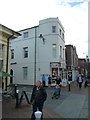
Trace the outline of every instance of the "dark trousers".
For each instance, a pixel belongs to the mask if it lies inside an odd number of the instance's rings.
[[[35,120],[35,113],[38,109],[41,113],[42,112],[43,106],[43,104],[39,104],[37,105],[33,105],[33,112],[31,118],[31,120]],[[41,119],[42,120],[42,116],[43,116],[42,114]]]
[[[82,82],[79,82],[79,88],[83,87],[82,86]]]
[[[43,87],[45,87],[46,83],[45,81],[42,81]]]

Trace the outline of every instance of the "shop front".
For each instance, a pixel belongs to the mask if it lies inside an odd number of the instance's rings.
[[[56,80],[59,75],[60,77],[60,62],[51,62],[50,65],[50,69],[52,80],[52,85],[55,85],[56,84]]]

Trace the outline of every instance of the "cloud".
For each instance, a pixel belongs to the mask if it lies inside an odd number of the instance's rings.
[[[87,42],[86,42],[88,38],[88,6],[87,4],[88,0],[0,0],[0,23],[5,25],[10,28],[15,30],[18,31],[22,29],[34,26],[39,24],[39,20],[40,20],[51,17],[59,17],[59,18],[65,29],[65,38],[66,44],[72,44],[76,46],[77,47],[77,51],[80,57],[83,56],[82,53],[87,53]],[[70,4],[74,4],[75,3],[81,3],[76,5],[75,4],[72,8]],[[69,1],[69,5],[68,3]],[[81,46],[83,47],[80,47]]]
[[[84,2],[66,2],[72,6],[70,7],[74,7],[74,6],[82,4]]]
[[[65,36],[66,44],[72,44],[76,46],[78,55],[80,56],[78,57],[85,57],[85,55],[86,54],[87,54],[88,48],[88,42],[86,42],[88,39],[88,2],[84,2],[78,5],[71,7],[71,5],[69,5],[65,0],[65,3],[63,4],[58,4],[58,10],[61,12],[57,13],[61,15],[59,17],[62,22],[63,26],[64,24],[65,32]],[[75,2],[73,0],[71,1]],[[85,54],[84,54],[82,53],[86,53]],[[62,2],[64,2],[63,0]]]

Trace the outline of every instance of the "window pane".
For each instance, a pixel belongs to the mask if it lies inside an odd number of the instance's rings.
[[[52,26],[52,33],[56,33],[56,26]]]
[[[62,37],[64,40],[64,33],[62,33]]]
[[[24,38],[28,38],[28,32],[24,32]]]
[[[52,46],[53,58],[56,58],[56,44],[53,44]]]
[[[23,67],[23,80],[27,80],[28,72],[28,68],[27,67]]]
[[[60,30],[60,36],[61,34],[61,28]]]
[[[24,58],[27,58],[28,56],[28,47],[23,48],[24,50]]]
[[[15,49],[11,50],[11,59],[14,59],[14,50]]]
[[[60,58],[62,58],[62,46],[60,46]]]

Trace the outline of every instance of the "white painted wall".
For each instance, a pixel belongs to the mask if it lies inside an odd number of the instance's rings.
[[[41,79],[41,75],[43,74],[48,75],[46,74],[50,74],[50,62],[60,62],[60,58],[59,53],[60,55],[59,46],[63,46],[61,47],[65,48],[65,42],[60,36],[59,30],[61,27],[63,34],[64,32],[64,30],[58,18],[50,18],[48,19],[42,20],[39,22],[39,26],[36,28],[37,34],[36,42],[37,44],[36,50],[37,52],[37,57],[36,55],[37,61],[37,78],[38,80]],[[15,59],[11,60],[11,63],[17,62],[17,64],[11,65],[11,67],[14,71],[14,83],[23,84],[28,84],[33,85],[34,83],[34,67],[35,45],[35,27],[28,29],[20,31],[20,32],[22,35],[18,38],[12,41],[11,44],[11,49],[14,49],[15,51]],[[52,44],[56,44],[57,46],[57,58],[54,59],[52,55]],[[28,67],[28,78],[27,80],[23,80],[23,74],[22,67]],[[28,47],[28,49],[29,53],[28,58],[23,58],[23,47]],[[25,32],[28,31],[29,33],[29,37],[26,39],[23,38],[23,33],[24,32]],[[42,34],[45,39],[45,46],[43,43],[42,39],[39,38],[39,35]],[[57,30],[56,29],[56,33],[52,33],[52,26],[56,26]],[[64,59],[65,57],[65,52],[64,54]],[[47,76],[46,77],[47,79]]]

